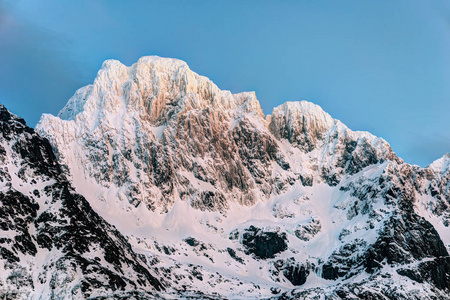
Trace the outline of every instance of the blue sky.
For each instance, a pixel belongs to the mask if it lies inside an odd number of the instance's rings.
[[[354,130],[366,130],[387,140],[397,154],[408,162],[425,166],[450,150],[450,3],[442,1],[184,1],[100,1],[0,0],[0,101],[34,127],[42,113],[57,114],[78,87],[91,83],[104,59],[115,58],[130,66],[143,55],[155,55],[178,58],[187,62],[192,70],[211,79],[221,88],[235,92],[255,91],[265,113],[270,113],[274,107],[286,101],[308,100],[320,105],[326,111]]]

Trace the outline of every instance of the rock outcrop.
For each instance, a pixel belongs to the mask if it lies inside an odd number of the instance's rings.
[[[83,299],[91,297],[128,297],[134,295],[154,297],[165,288],[152,272],[144,259],[134,252],[125,238],[112,226],[95,213],[84,197],[76,193],[62,172],[48,141],[41,137],[25,124],[24,120],[10,113],[4,106],[0,104],[0,295],[1,299]]]

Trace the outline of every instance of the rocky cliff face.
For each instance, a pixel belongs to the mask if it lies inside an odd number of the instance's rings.
[[[133,251],[123,236],[94,212],[88,202],[80,195],[75,192],[62,172],[49,143],[24,124],[24,120],[10,113],[4,106],[0,105],[0,295],[1,299],[83,299],[91,297],[125,297],[129,295],[155,295],[165,287],[150,272],[147,263]]]
[[[55,144],[64,141],[64,147],[55,148],[62,162],[73,176],[81,174],[108,188],[117,188],[119,199],[131,202],[134,206],[142,205],[152,210],[159,209],[166,212],[178,197],[189,202],[199,209],[225,212],[230,202],[250,205],[270,194],[272,183],[269,174],[256,174],[255,160],[248,156],[249,152],[266,157],[256,161],[267,166],[274,160],[282,165],[282,157],[275,157],[278,152],[276,142],[257,128],[265,122],[260,106],[253,93],[232,94],[218,89],[211,81],[194,73],[182,61],[147,57],[129,68],[116,61],[105,61],[93,85],[80,89],[60,113],[59,118],[44,116],[38,128]],[[251,138],[257,142],[248,149],[241,147],[245,140]],[[74,168],[80,162],[89,162],[80,168]],[[197,187],[195,180],[203,183],[201,187]]]
[[[299,102],[288,102],[274,109],[270,119],[269,129],[276,138],[289,143],[290,146],[297,148],[309,157],[301,162],[307,165],[307,169],[314,171],[314,178],[325,180],[330,185],[337,185],[345,175],[352,175],[357,173],[368,166],[388,161],[403,163],[401,159],[396,156],[387,142],[366,132],[355,132],[350,130],[338,120],[333,119],[318,106],[305,101]]]
[[[302,175],[305,179],[324,180],[331,185],[336,185],[345,174],[355,174],[367,166],[388,160],[401,162],[386,142],[367,133],[350,131],[345,125],[333,119],[319,107],[309,102],[286,103],[275,109],[267,121],[253,92],[234,95],[227,91],[221,91],[211,81],[192,72],[183,61],[153,57],[144,57],[131,67],[127,67],[116,61],[105,61],[93,85],[80,89],[56,117],[45,115],[37,126],[38,130],[52,142],[62,163],[73,177],[89,177],[105,187],[118,189],[117,197],[137,205],[143,204],[152,210],[161,209],[166,212],[177,198],[188,201],[196,208],[225,213],[230,202],[251,206],[260,200],[266,200]],[[287,145],[298,149],[308,157],[301,163],[309,174],[296,172],[300,166],[291,166],[286,160],[287,153],[280,150]]]
[[[274,109],[272,115],[264,116],[254,93],[233,94],[220,90],[209,80],[192,72],[183,61],[146,56],[129,68],[116,61],[106,61],[93,84],[77,91],[57,117],[45,114],[36,128],[39,133],[49,139],[58,159],[77,191],[85,196],[95,211],[125,235],[135,251],[141,253],[160,274],[166,283],[183,296],[239,298],[271,297],[315,299],[325,294],[329,299],[354,298],[381,299],[446,299],[450,296],[449,236],[449,160],[447,156],[425,168],[409,165],[396,156],[387,142],[366,132],[352,131],[339,121],[332,118],[318,106],[308,102],[288,102]]]

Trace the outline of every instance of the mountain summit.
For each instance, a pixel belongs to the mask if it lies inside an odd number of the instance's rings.
[[[79,89],[57,116],[44,115],[36,128],[38,132],[49,140],[64,171],[78,193],[83,194],[97,213],[126,236],[133,249],[147,259],[158,273],[164,286],[171,286],[180,297],[196,296],[234,298],[282,297],[315,299],[324,295],[330,299],[353,298],[380,299],[446,299],[450,296],[449,222],[450,216],[448,190],[450,176],[446,157],[427,168],[408,165],[394,153],[387,142],[366,132],[353,131],[314,104],[305,101],[285,103],[274,109],[271,115],[265,117],[253,92],[235,94],[221,90],[207,78],[197,75],[181,60],[145,56],[129,68],[112,59],[104,63],[93,84]]]

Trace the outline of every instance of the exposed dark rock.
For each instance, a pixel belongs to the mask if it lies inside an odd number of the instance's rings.
[[[237,256],[236,251],[233,249],[228,247],[227,250],[227,251],[231,257],[240,263],[244,264],[244,260],[241,257]]]
[[[263,231],[262,229],[252,226],[243,232],[242,237],[242,243],[245,247],[248,254],[254,254],[258,258],[265,259],[270,258],[274,258],[276,254],[287,250],[287,238],[285,232],[281,233],[274,231]]]
[[[300,174],[300,179],[302,183],[303,186],[313,186],[313,176],[311,175],[306,174],[302,174],[301,176]]]
[[[324,279],[333,280],[334,280],[340,277],[340,275],[345,275],[345,273],[339,273],[339,269],[337,266],[333,266],[333,265],[329,263],[322,265],[322,276]]]
[[[386,261],[389,264],[406,264],[429,257],[443,257],[448,256],[448,252],[435,229],[429,222],[413,213],[402,213],[393,216],[387,221],[376,243],[371,246],[367,252],[364,263],[367,272],[373,272],[381,267],[382,262]]]
[[[310,271],[314,267],[309,263],[302,263],[296,262],[294,258],[290,258],[286,260],[278,260],[274,266],[280,271],[281,271],[285,278],[289,280],[294,286],[299,286],[303,285],[306,281]]]
[[[319,219],[315,218],[312,218],[309,223],[303,223],[298,225],[295,230],[294,233],[296,237],[304,241],[308,241],[312,239],[321,229],[321,224]]]
[[[200,244],[199,241],[198,242],[195,238],[191,237],[188,237],[190,238],[187,238],[184,240],[189,246],[194,247],[199,245]]]
[[[421,262],[416,268],[412,269],[404,268],[397,270],[398,274],[409,277],[411,279],[420,283],[426,282],[430,282],[436,286],[440,290],[450,291],[450,257],[439,257],[435,258],[430,261]]]
[[[40,137],[19,118],[9,113],[4,107],[0,105],[0,143],[7,141],[9,156],[5,156],[6,151],[0,151],[1,160],[17,167],[17,174],[18,179],[0,193],[0,230],[14,233],[12,238],[0,238],[0,255],[9,273],[7,278],[10,290],[8,297],[15,293],[24,297],[33,287],[33,278],[28,266],[22,268],[25,259],[36,256],[41,251],[55,251],[55,256],[47,261],[43,261],[43,272],[38,279],[55,298],[67,297],[57,295],[58,290],[74,294],[81,293],[83,298],[88,298],[93,294],[112,295],[118,291],[126,292],[126,288],[131,294],[135,289],[145,293],[159,291],[165,287],[149,271],[146,265],[134,251],[122,235],[93,211],[88,202],[80,195],[76,194],[63,174],[47,140]],[[36,184],[37,180],[47,183],[42,190],[35,189],[29,196],[19,191],[24,184]],[[11,176],[6,169],[1,176],[4,181],[11,181]],[[99,257],[91,258],[94,251],[103,258],[103,262],[99,262]],[[75,274],[79,277],[79,284],[74,284]],[[41,199],[43,207],[38,204],[36,199]],[[122,269],[128,269],[126,275]]]

